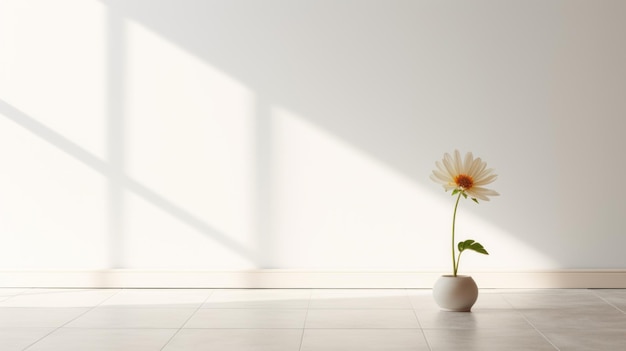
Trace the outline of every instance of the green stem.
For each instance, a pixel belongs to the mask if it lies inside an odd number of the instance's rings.
[[[459,251],[456,262],[455,271],[455,275],[456,277],[456,272],[458,272],[458,268],[460,263],[460,259],[462,252],[463,251]]]
[[[458,267],[455,256],[455,223],[457,210],[460,199],[460,198],[463,193],[464,192],[460,191],[456,200],[456,201],[453,214],[452,227],[452,256],[453,270],[453,274],[456,278],[457,275]]]

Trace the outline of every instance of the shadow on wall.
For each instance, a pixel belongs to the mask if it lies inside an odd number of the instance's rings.
[[[462,209],[512,237],[506,249],[515,250],[516,239],[566,268],[612,266],[620,245],[612,245],[602,258],[578,255],[592,239],[588,234],[604,216],[593,204],[574,205],[577,194],[590,195],[596,204],[615,197],[611,194],[580,189],[579,179],[565,177],[571,166],[580,166],[575,159],[566,159],[570,148],[580,150],[591,145],[589,155],[602,154],[604,139],[617,137],[619,123],[600,129],[586,115],[572,137],[560,125],[573,109],[560,109],[572,103],[571,96],[563,93],[559,81],[582,68],[575,65],[562,69],[558,58],[579,56],[564,54],[560,3],[480,1],[456,4],[394,0],[382,4],[378,1],[291,1],[102,0],[108,14],[106,56],[107,157],[106,162],[21,110],[21,106],[0,101],[0,111],[13,121],[106,177],[109,182],[110,247],[123,249],[110,255],[113,267],[124,267],[124,194],[127,190],[261,268],[277,268],[284,261],[284,237],[316,221],[317,213],[301,205],[315,196],[319,208],[347,194],[336,180],[328,190],[316,177],[339,178],[347,185],[360,180],[356,190],[378,188],[378,194],[367,193],[342,205],[347,207],[360,200],[377,204],[366,207],[379,223],[396,227],[380,228],[387,236],[396,231],[396,237],[372,240],[372,251],[360,248],[362,256],[380,254],[381,261],[397,254],[398,245],[422,244],[423,238],[405,238],[415,233],[401,226],[408,223],[435,221],[439,207],[431,211],[433,198],[448,199],[428,177],[437,159],[456,148],[482,156],[501,177],[493,187],[504,195],[493,206],[467,207]],[[190,206],[153,178],[141,177],[155,169],[130,170],[125,168],[144,156],[134,148],[160,145],[164,148],[147,152],[160,160],[169,143],[158,133],[170,134],[168,127],[185,126],[172,142],[184,142],[195,129],[201,129],[193,140],[224,139],[234,146],[242,140],[190,121],[197,115],[185,119],[185,111],[207,113],[203,106],[182,107],[160,102],[174,94],[195,94],[187,101],[235,106],[249,104],[250,110],[236,116],[250,116],[250,124],[235,126],[250,131],[251,145],[241,145],[238,155],[229,158],[231,150],[223,150],[214,158],[227,163],[238,157],[241,164],[222,178],[241,177],[220,194],[226,199],[250,178],[252,197],[240,196],[237,211],[251,203],[251,228],[227,227],[205,202]],[[316,149],[315,137],[299,139],[298,128],[317,131],[340,144],[345,144],[378,167],[362,167],[357,170],[381,169],[412,185],[387,190],[387,183],[374,181],[386,178],[343,174],[342,157],[334,158],[336,164],[323,162],[338,148],[331,148],[314,163],[298,151]],[[239,85],[235,90],[247,99],[216,101],[220,85],[203,91],[182,86],[195,76],[192,68],[182,80],[167,80],[172,72],[186,69],[178,61],[159,56],[141,45],[153,45],[149,40],[165,42],[217,71],[202,77],[206,82],[222,74]],[[353,238],[316,238],[323,249],[340,256],[351,250],[361,233],[346,225]],[[151,109],[139,104],[156,105],[156,110],[171,108],[158,116],[176,116],[176,120],[146,138],[154,144],[132,140],[149,124],[152,131],[159,122]],[[310,187],[316,191],[290,194],[294,227],[285,226],[281,191]],[[412,206],[393,206],[403,189],[413,189],[427,211],[414,211]],[[199,163],[211,163],[194,157],[203,153],[178,152],[167,160],[188,157],[181,177],[189,177]],[[372,234],[367,215],[359,212],[351,221]],[[350,209],[339,209],[333,231],[339,229]],[[607,232],[615,231],[620,222],[613,218],[601,223]],[[219,130],[222,122],[235,123],[227,114],[208,126]],[[190,146],[208,153],[220,142]],[[299,233],[298,248],[305,248],[311,235]],[[174,89],[151,95],[150,84]],[[195,198],[211,195],[217,185],[199,194],[185,188]],[[246,248],[248,231],[255,235],[253,249]],[[578,145],[580,135],[594,134],[583,147]],[[200,184],[213,183],[201,174],[193,179]],[[404,248],[405,257],[415,257],[414,249]],[[596,166],[606,166],[607,161],[596,157]],[[384,218],[377,212],[383,207],[390,208]],[[585,104],[584,93],[573,101]],[[235,216],[228,224],[246,221]],[[563,242],[571,243],[571,250],[563,250]],[[623,205],[612,208],[618,216]],[[315,174],[314,164],[324,169]],[[466,229],[480,230],[480,224]]]
[[[120,169],[116,169],[110,164],[100,159],[78,145],[0,99],[0,113],[32,133],[104,176],[110,183],[114,183],[110,188],[118,188],[132,193],[199,232],[247,260],[256,264],[260,262],[257,254],[217,230],[173,202],[147,187],[123,174]],[[124,252],[121,235],[123,234],[119,227],[113,226],[110,231],[110,261],[113,268],[121,268]],[[122,205],[115,201],[109,204],[109,211],[119,212],[117,207]],[[111,198],[116,195],[110,194]]]
[[[257,206],[260,218],[270,218],[272,150],[271,133],[275,126],[268,106],[279,106],[295,112],[309,122],[330,133],[433,192],[440,191],[427,177],[442,154],[455,148],[473,151],[494,166],[500,177],[496,187],[503,195],[496,206],[465,210],[481,215],[537,250],[545,250],[552,258],[566,262],[568,254],[559,249],[559,240],[554,236],[557,191],[545,177],[557,178],[553,141],[554,127],[550,123],[549,82],[553,63],[550,51],[556,40],[551,22],[556,9],[538,11],[531,5],[491,4],[476,8],[473,4],[457,4],[452,8],[427,2],[393,1],[382,6],[376,1],[311,2],[187,1],[133,1],[105,1],[115,15],[136,22],[250,87],[260,101],[266,102],[265,112],[258,116],[262,132],[257,137],[257,161],[262,174],[257,174],[259,193]],[[271,247],[270,224],[259,220],[261,241]],[[533,186],[533,192],[516,187],[520,181]],[[540,13],[531,24],[523,16]],[[533,206],[539,193],[543,206]],[[534,163],[521,165],[511,159]],[[538,167],[545,171],[541,173],[533,171]]]

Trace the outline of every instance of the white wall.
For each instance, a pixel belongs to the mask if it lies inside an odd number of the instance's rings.
[[[450,270],[449,235],[453,199],[428,178],[436,160],[456,148],[481,156],[501,176],[492,186],[503,195],[479,206],[467,200],[459,208],[458,237],[480,240],[492,255],[465,254],[460,271],[607,268],[626,268],[624,221],[626,206],[620,191],[620,178],[626,171],[624,127],[626,112],[626,1],[400,1],[330,1],[58,0],[0,0],[0,269],[248,269],[252,268]]]

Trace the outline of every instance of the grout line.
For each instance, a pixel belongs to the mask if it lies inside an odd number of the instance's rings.
[[[596,296],[597,297],[609,305],[613,307],[619,311],[624,314],[626,314],[626,312],[607,300],[603,297],[598,294],[592,289],[590,289],[592,295]]]
[[[551,345],[556,349],[554,350],[560,351],[560,349],[542,332],[533,324],[520,312],[518,311],[522,317],[523,318],[531,325],[534,330],[538,333]]]
[[[417,305],[419,301],[416,299],[412,300],[410,292],[413,289],[403,289],[405,298],[409,299],[409,303],[416,319],[418,327],[408,328],[326,328],[307,328],[308,313],[312,310],[353,310],[342,308],[334,308],[312,309],[312,296],[316,289],[302,289],[309,292],[306,309],[302,308],[296,308],[278,309],[281,310],[306,310],[303,327],[289,328],[186,328],[199,330],[206,329],[263,329],[274,330],[278,329],[289,330],[301,330],[301,337],[299,349],[301,351],[303,348],[304,337],[307,330],[329,329],[336,330],[348,329],[346,330],[356,329],[365,330],[369,329],[382,330],[412,330],[419,329],[423,336],[428,349],[432,351],[432,346],[425,334],[425,330],[434,329],[448,329],[444,328],[424,328],[421,324],[420,318],[418,315],[418,310],[421,306]],[[109,289],[115,291],[109,296],[103,299],[95,305],[82,307],[45,307],[51,309],[86,309],[86,310],[70,320],[57,327],[49,327],[45,329],[53,329],[27,346],[22,350],[29,350],[46,339],[46,338],[97,308],[103,308],[103,305],[124,291],[130,289]],[[160,350],[164,351],[167,347],[195,315],[219,289],[208,289],[208,295],[182,324],[179,328],[130,328],[133,329],[165,329],[169,330],[173,333],[165,343]],[[523,308],[516,308],[506,293],[496,293],[494,295],[501,297],[508,306],[507,310],[514,312],[523,318],[528,324],[533,329],[547,341],[556,351],[561,351],[545,334],[526,317]],[[593,290],[589,288],[590,295],[598,298],[622,313],[626,313]],[[399,309],[395,308],[377,309],[366,308],[360,310],[407,310],[408,308]],[[38,293],[37,289],[30,289],[26,291]],[[106,289],[84,289],[89,291]],[[119,328],[97,328],[100,329],[121,329]],[[23,295],[23,292],[15,296]],[[247,309],[245,308],[233,308],[236,309]],[[86,329],[95,329],[93,328],[83,328]],[[59,291],[60,294],[65,291]],[[191,310],[194,308],[187,308]]]
[[[215,290],[216,289],[212,289],[206,298],[199,305],[195,310],[176,331],[168,340],[163,346],[160,350],[164,350],[179,333],[189,321],[202,307],[206,302],[213,294]]]
[[[304,335],[307,328],[306,329],[306,324],[308,317],[308,313],[310,309],[311,302],[313,293],[313,289],[309,289],[309,295],[308,302],[305,315],[304,323],[302,329],[301,341],[300,342],[299,351],[301,351],[304,339]]]
[[[412,309],[417,320],[419,328],[428,348],[428,350],[432,351],[432,348],[428,339],[421,324],[419,317],[417,314],[416,307],[411,300],[409,294],[408,289],[405,289],[406,295],[412,307]]]
[[[498,294],[499,295],[503,298],[513,311],[517,312],[529,325],[547,341],[555,350],[560,351],[560,349],[542,332],[531,322],[528,319],[523,313],[512,305],[512,304],[504,295]]]
[[[34,342],[26,346],[22,351],[25,351],[57,331],[62,328],[95,309],[100,306],[105,302],[120,293],[124,289],[117,289],[118,291],[107,298],[103,300],[99,303],[93,306],[83,313],[79,315],[58,327],[55,328],[51,331]],[[51,307],[58,309],[69,309],[80,308],[82,307]],[[98,289],[86,289],[89,290],[100,290]]]

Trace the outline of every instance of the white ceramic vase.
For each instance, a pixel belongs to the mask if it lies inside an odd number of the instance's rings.
[[[478,288],[471,276],[457,275],[456,277],[452,275],[443,275],[438,279],[433,288],[433,296],[437,304],[444,310],[462,312],[469,312],[476,301],[478,296]]]

